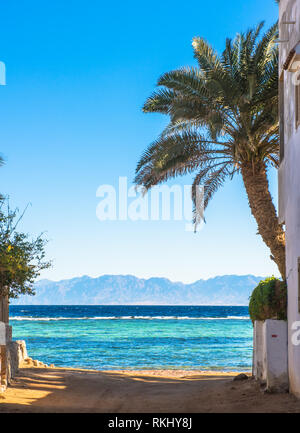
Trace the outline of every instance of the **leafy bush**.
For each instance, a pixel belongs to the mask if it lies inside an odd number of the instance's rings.
[[[18,224],[22,218],[23,214],[19,215],[18,210],[10,211],[9,202],[0,198],[0,297],[18,298],[22,294],[34,295],[35,293],[33,285],[35,280],[40,274],[41,271],[50,267],[52,263],[45,259],[45,245],[47,241],[41,235],[36,238],[30,239],[27,234],[17,231]]]
[[[286,283],[274,277],[271,277],[261,281],[255,289],[254,289],[250,298],[249,307],[249,311],[252,322],[256,320],[264,321],[264,320],[268,319],[287,320],[287,288]]]

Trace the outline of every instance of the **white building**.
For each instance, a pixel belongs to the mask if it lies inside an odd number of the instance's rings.
[[[279,7],[279,27],[280,31],[279,42],[280,59],[279,64],[280,88],[280,125],[281,147],[281,162],[279,170],[279,216],[280,222],[285,224],[286,230],[286,270],[288,289],[288,360],[290,391],[300,398],[300,345],[295,344],[295,339],[292,338],[296,326],[300,325],[300,0],[280,0]]]
[[[0,297],[0,392],[6,388],[7,382],[7,332],[9,329],[8,321],[9,319],[9,315],[8,298]]]

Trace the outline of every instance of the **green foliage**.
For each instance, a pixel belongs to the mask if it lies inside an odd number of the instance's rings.
[[[6,200],[0,201],[0,296],[9,296],[9,298],[18,298],[20,294],[24,294],[35,295],[33,284],[36,278],[40,275],[40,271],[50,267],[51,263],[45,260],[45,251],[44,249],[46,242],[41,235],[34,239],[29,239],[27,234],[17,231],[18,224],[22,218],[23,214],[19,215],[18,210],[11,211]]]
[[[255,289],[254,289],[250,298],[249,307],[249,311],[252,322],[256,320],[264,321],[264,320],[268,319],[287,320],[287,288],[286,283],[273,277],[271,277],[261,281]]]

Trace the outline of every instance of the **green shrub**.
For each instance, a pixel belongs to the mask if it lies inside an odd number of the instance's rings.
[[[252,323],[256,320],[264,321],[264,320],[268,319],[287,320],[287,288],[286,283],[273,277],[271,277],[261,281],[253,291],[250,297],[249,308],[249,312]]]

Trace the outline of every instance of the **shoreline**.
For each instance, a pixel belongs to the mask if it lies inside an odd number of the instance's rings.
[[[191,367],[184,368],[180,366],[172,368],[147,368],[149,367],[141,368],[132,368],[100,369],[77,367],[58,366],[53,364],[48,365],[42,361],[32,358],[27,355],[26,343],[23,340],[23,344],[25,348],[26,356],[21,360],[19,366],[20,370],[34,368],[43,368],[65,371],[70,371],[87,372],[103,374],[107,373],[110,374],[118,374],[137,375],[135,374],[144,375],[163,376],[168,375],[176,377],[200,375],[205,376],[235,376],[244,373],[250,377],[252,374],[252,369],[246,370],[247,369],[239,370],[224,370],[220,369],[216,370],[210,369],[204,369],[200,367],[196,368],[189,368]]]
[[[189,376],[196,375],[206,375],[235,376],[243,373],[247,375],[252,375],[252,370],[232,370],[228,371],[224,370],[204,370],[200,368],[196,368],[194,369],[190,368],[186,369],[178,367],[172,368],[152,368],[112,369],[92,369],[81,367],[72,367],[56,366],[47,368],[54,368],[58,370],[75,371],[89,372],[100,373],[116,373],[132,375],[138,374],[151,375],[163,375],[167,374],[176,376],[181,375],[185,375]]]
[[[167,367],[151,368],[147,367],[137,368],[107,368],[102,369],[79,367],[58,366],[53,363],[49,365],[40,360],[35,359],[29,356],[27,350],[25,340],[19,340],[20,349],[20,353],[22,353],[22,358],[19,359],[19,369],[34,368],[44,368],[51,369],[55,368],[56,370],[89,372],[103,374],[107,373],[110,374],[118,373],[120,374],[135,375],[137,374],[142,375],[163,376],[167,375],[176,377],[200,375],[205,376],[235,376],[243,373],[249,376],[252,376],[252,368],[247,369],[229,370],[223,370],[221,367],[217,369],[204,368],[199,366],[194,368],[189,366],[187,367],[180,366],[171,368]]]

